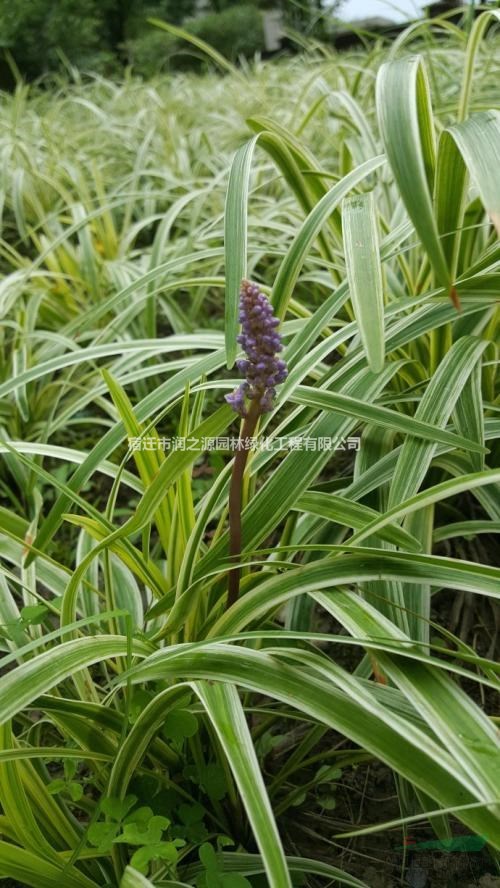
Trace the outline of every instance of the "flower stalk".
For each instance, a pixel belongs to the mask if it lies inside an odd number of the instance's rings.
[[[265,294],[261,292],[256,284],[243,280],[241,286],[239,319],[243,330],[237,340],[242,346],[247,358],[237,361],[238,368],[246,379],[225,399],[243,419],[237,450],[234,461],[229,494],[229,547],[231,559],[240,558],[242,547],[242,533],[241,522],[243,478],[248,456],[260,416],[273,409],[276,386],[287,378],[287,364],[276,356],[283,349],[281,337],[277,330],[279,323]],[[228,609],[238,599],[241,569],[238,565],[229,571],[227,605]]]

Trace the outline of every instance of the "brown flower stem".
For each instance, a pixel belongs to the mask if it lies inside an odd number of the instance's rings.
[[[246,445],[246,440],[253,437],[259,417],[259,398],[254,398],[242,425],[239,440],[239,445],[234,460],[229,493],[229,553],[232,559],[240,558],[242,545],[241,517],[242,505],[242,490],[244,473],[250,448]],[[226,608],[228,608],[238,600],[241,571],[241,566],[229,570],[228,581],[228,591]]]

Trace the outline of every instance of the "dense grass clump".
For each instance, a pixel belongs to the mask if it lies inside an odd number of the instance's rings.
[[[496,641],[498,624],[500,503],[498,346],[500,265],[500,54],[494,13],[484,13],[468,34],[445,22],[411,29],[390,47],[339,56],[317,47],[301,57],[211,74],[119,83],[81,75],[5,95],[0,110],[2,172],[0,426],[0,666],[0,876],[36,888],[155,885],[206,888],[373,885],[372,863],[394,885],[405,874],[407,839],[473,845],[476,873],[494,873],[500,842]],[[255,282],[271,302],[286,366],[264,412],[252,414],[253,450],[240,463],[237,546],[229,526],[231,476],[245,428],[224,398],[239,384],[238,303],[242,278]],[[236,563],[239,582],[227,596]]]

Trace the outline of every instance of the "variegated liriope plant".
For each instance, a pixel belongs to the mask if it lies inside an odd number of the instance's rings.
[[[485,837],[493,859],[500,846],[500,799],[497,722],[489,701],[498,684],[493,628],[500,587],[493,546],[500,527],[498,380],[500,138],[496,12],[479,15],[468,35],[445,20],[409,29],[388,49],[339,57],[319,52],[278,64],[149,84],[75,83],[56,96],[19,89],[1,107],[5,189],[0,302],[2,313],[0,580],[3,660],[0,705],[0,876],[37,888],[131,886],[363,885],[363,834],[394,831],[396,845],[414,823],[446,839],[459,829]],[[229,494],[237,457],[228,446],[213,451],[206,440],[243,434],[223,396],[236,386],[228,376],[238,355],[240,281],[248,277],[268,299],[284,345],[280,366],[260,379],[259,436],[290,445],[256,451],[239,472],[241,539],[230,547]],[[391,822],[367,822],[353,791],[349,807],[340,803],[357,775],[367,780],[374,761],[394,776],[398,798]],[[234,152],[244,127],[236,109],[249,100],[253,136]],[[328,442],[360,438],[360,450],[330,450]],[[228,597],[228,578],[241,571],[238,593]],[[225,285],[225,330],[218,310]]]

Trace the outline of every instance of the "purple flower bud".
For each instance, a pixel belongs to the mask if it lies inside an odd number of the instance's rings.
[[[284,381],[288,374],[286,363],[282,360],[277,360],[275,356],[283,348],[280,334],[276,330],[280,322],[273,314],[272,306],[256,284],[243,280],[241,286],[239,309],[239,319],[242,326],[242,332],[236,339],[246,353],[247,359],[237,360],[237,366],[240,372],[245,374],[246,380],[230,394],[225,396],[226,400],[238,414],[246,416],[245,398],[258,401],[260,413],[270,412],[273,408],[273,401],[275,394],[275,385]]]

